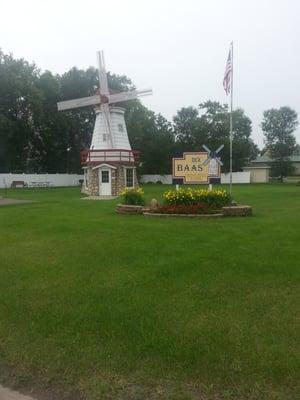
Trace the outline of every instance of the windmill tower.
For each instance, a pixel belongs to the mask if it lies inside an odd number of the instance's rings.
[[[94,106],[96,116],[91,145],[89,150],[85,150],[81,152],[81,161],[84,171],[84,180],[82,191],[91,196],[116,196],[126,187],[134,187],[138,185],[136,171],[136,164],[138,160],[138,152],[132,150],[129,141],[124,116],[125,109],[116,105],[117,103],[135,99],[143,96],[152,94],[152,89],[138,90],[116,93],[111,93],[109,89],[103,51],[97,53],[99,66],[99,84],[100,86],[95,95],[87,97],[59,102],[57,105],[59,110],[65,110],[88,106]]]

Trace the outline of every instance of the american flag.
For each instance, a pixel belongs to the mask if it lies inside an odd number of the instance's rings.
[[[224,77],[223,81],[223,85],[226,95],[228,95],[231,91],[231,81],[232,63],[232,51],[230,48],[226,64]]]

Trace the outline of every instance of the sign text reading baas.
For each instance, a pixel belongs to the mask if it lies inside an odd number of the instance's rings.
[[[208,152],[188,152],[183,154],[183,157],[173,158],[173,180],[184,183],[208,183],[209,175],[209,165],[204,163],[208,157]]]
[[[180,172],[198,172],[203,171],[203,167],[201,163],[202,162],[200,157],[192,157],[191,162],[193,163],[191,164],[182,164],[178,163],[177,166],[177,171]]]

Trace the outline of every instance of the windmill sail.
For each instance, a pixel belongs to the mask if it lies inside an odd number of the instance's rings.
[[[82,107],[99,104],[100,99],[99,95],[95,95],[93,96],[85,97],[77,99],[62,101],[57,103],[57,107],[59,111]]]
[[[92,96],[58,102],[57,104],[58,110],[68,110],[88,106],[95,106],[96,117],[91,146],[92,150],[103,150],[118,149],[131,150],[124,118],[124,109],[113,105],[144,96],[152,94],[152,89],[134,90],[112,94],[109,91],[108,82],[103,51],[97,51],[98,64],[99,88],[98,93]]]
[[[102,95],[108,96],[109,94],[108,83],[107,76],[105,68],[104,55],[103,51],[99,52],[98,52],[99,72],[99,84],[101,96]]]
[[[113,94],[109,95],[109,102],[112,103],[116,103],[131,100],[136,99],[136,98],[145,96],[153,94],[152,93],[152,89],[145,89],[143,90],[134,90],[126,92],[116,93],[118,94]]]

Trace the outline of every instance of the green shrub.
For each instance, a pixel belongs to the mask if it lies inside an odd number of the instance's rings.
[[[120,194],[122,200],[122,204],[129,205],[141,205],[141,206],[145,204],[144,197],[144,191],[140,188],[131,188],[133,189],[125,188]]]
[[[191,205],[204,204],[211,208],[218,209],[230,204],[231,198],[229,194],[225,190],[215,189],[217,190],[199,189],[193,189],[189,187],[187,188],[181,188],[178,190],[171,190],[164,193],[163,197],[166,204],[171,205]]]

